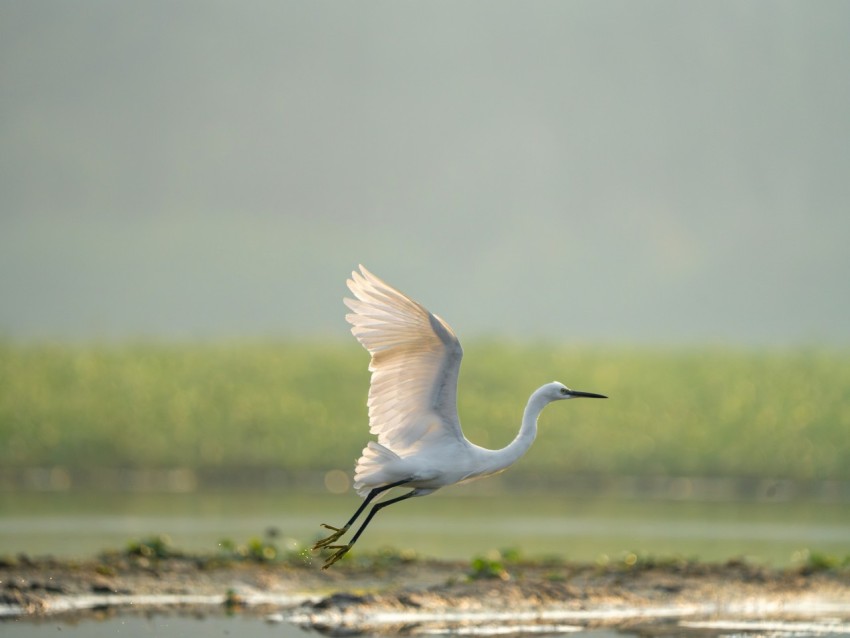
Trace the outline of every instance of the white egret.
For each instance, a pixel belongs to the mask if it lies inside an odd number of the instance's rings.
[[[607,398],[603,395],[573,390],[558,382],[547,383],[533,392],[526,405],[519,433],[509,445],[499,450],[484,449],[468,441],[461,430],[456,404],[457,383],[462,351],[459,341],[446,322],[372,274],[362,265],[346,283],[356,299],[344,299],[351,313],[346,315],[353,334],[371,355],[371,383],[368,399],[370,431],[378,441],[369,441],[356,465],[354,486],[364,501],[343,528],[321,524],[333,534],[315,543],[313,550],[324,548],[335,550],[325,561],[325,570],[348,552],[380,509],[408,498],[429,495],[441,487],[465,482],[501,472],[518,460],[531,446],[537,433],[537,420],[544,407],[553,401],[576,398]],[[403,486],[413,489],[400,496],[375,504],[348,544],[335,544],[349,529],[372,501],[384,491]]]

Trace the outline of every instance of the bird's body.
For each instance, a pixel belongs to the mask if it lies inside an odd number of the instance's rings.
[[[523,455],[531,446],[537,435],[537,419],[542,409],[552,400],[547,397],[547,385],[530,398],[525,410],[520,431],[515,439],[505,448],[498,450],[487,449],[474,444],[463,437],[446,436],[443,428],[438,423],[433,426],[433,435],[423,438],[420,446],[408,450],[408,455],[401,456],[378,443],[369,442],[358,462],[355,476],[357,492],[365,497],[372,489],[406,478],[410,479],[406,486],[416,489],[418,496],[423,496],[445,486],[462,483],[496,474],[505,470]]]
[[[425,496],[444,486],[461,483],[495,474],[509,467],[529,449],[537,434],[537,420],[544,407],[553,401],[579,397],[606,398],[597,394],[574,391],[557,382],[546,384],[533,392],[525,408],[519,433],[509,445],[499,450],[486,449],[470,443],[462,433],[456,407],[457,380],[462,354],[460,343],[447,323],[402,293],[379,279],[361,266],[346,283],[356,299],[344,299],[351,312],[345,317],[352,326],[352,333],[371,355],[370,369],[372,376],[368,400],[370,430],[378,439],[368,443],[357,463],[355,474],[355,488],[366,500],[342,529],[324,525],[335,533],[313,545],[314,549],[327,548],[337,549],[323,567],[328,568],[349,550],[379,509],[397,501],[416,496]],[[385,491],[400,486],[413,489],[404,495],[375,505],[348,545],[331,545],[346,531],[372,500]]]

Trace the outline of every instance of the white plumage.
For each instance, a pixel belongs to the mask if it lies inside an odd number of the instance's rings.
[[[338,528],[323,524],[332,534],[314,545],[314,549],[329,548],[338,550],[325,562],[324,569],[338,560],[350,549],[379,509],[402,499],[429,494],[441,487],[493,474],[504,470],[526,452],[536,436],[538,415],[551,401],[581,397],[606,398],[602,395],[571,390],[557,381],[537,389],[528,400],[518,436],[502,450],[489,450],[470,443],[463,435],[456,409],[457,380],[463,352],[457,337],[445,321],[371,273],[362,265],[346,283],[356,299],[344,299],[351,312],[345,316],[353,334],[371,355],[370,369],[372,376],[368,399],[370,431],[378,439],[368,443],[357,463],[355,474],[355,488],[365,500],[345,526]],[[350,527],[372,500],[386,490],[403,485],[413,489],[399,497],[376,504],[348,545],[333,545]]]
[[[357,299],[345,299],[345,304],[353,311],[346,315],[353,334],[372,356],[369,368],[372,374],[368,400],[370,431],[378,437],[378,443],[402,455],[422,446],[428,436],[448,436],[457,441],[463,440],[456,412],[456,386],[462,351],[459,341],[446,323],[419,304],[380,280],[361,266],[362,273],[355,272],[347,284]]]

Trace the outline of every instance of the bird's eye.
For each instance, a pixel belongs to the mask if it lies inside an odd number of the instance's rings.
[[[564,387],[563,386],[560,390],[560,392],[563,396],[564,395],[568,394],[568,389]]]

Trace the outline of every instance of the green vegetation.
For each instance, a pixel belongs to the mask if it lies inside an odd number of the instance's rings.
[[[290,471],[350,469],[367,439],[365,398],[368,385],[367,355],[354,344],[284,343],[280,342],[238,344],[129,344],[84,346],[0,343],[0,467],[247,469],[278,468]],[[557,378],[577,388],[609,394],[608,402],[580,401],[550,407],[541,418],[541,441],[511,473],[542,476],[577,472],[659,476],[720,476],[850,480],[850,353],[813,350],[743,351],[717,349],[627,349],[469,343],[460,381],[460,414],[468,438],[487,447],[500,447],[514,436],[527,395],[540,384]]]
[[[200,551],[192,552],[183,551],[174,546],[169,536],[159,534],[129,541],[123,551],[103,551],[99,556],[107,562],[125,558],[138,565],[157,565],[161,560],[174,559],[194,560],[199,568],[210,569],[235,563],[284,564],[295,567],[310,566],[319,553],[299,546],[281,547],[274,529],[267,530],[262,537],[254,536],[241,543],[229,538],[221,539],[215,552]],[[414,563],[424,559],[410,550],[400,550],[390,546],[371,551],[351,551],[339,564],[350,564],[371,569],[388,569],[404,564]],[[14,564],[14,558],[0,556],[0,566]],[[519,562],[518,555],[512,562]]]
[[[236,562],[271,563],[285,562],[296,565],[304,562],[304,552],[293,549],[282,549],[276,544],[274,530],[267,530],[263,537],[253,537],[244,543],[237,543],[231,539],[222,539],[218,544],[218,551],[213,554],[201,553],[191,554],[175,548],[169,536],[162,534],[154,535],[128,542],[124,552],[105,551],[101,555],[106,558],[114,558],[123,556],[142,564],[156,563],[161,560],[170,559],[183,559],[196,558],[200,567],[209,567]]]
[[[714,560],[676,554],[623,551],[613,556],[602,554],[593,561],[569,559],[562,555],[528,555],[516,548],[503,548],[473,555],[469,560],[465,578],[471,581],[523,579],[528,569],[538,569],[546,581],[555,582],[567,580],[571,571],[586,569],[611,574],[657,570],[700,573],[720,568],[732,571],[762,570],[767,564],[742,557]],[[156,534],[128,541],[122,550],[106,550],[99,553],[95,572],[112,578],[127,566],[156,567],[167,561],[184,561],[193,563],[198,569],[211,570],[240,563],[313,569],[321,562],[321,552],[312,551],[299,544],[281,546],[274,531],[267,529],[262,536],[254,536],[241,543],[228,538],[218,541],[215,548],[187,551],[175,546],[168,535]],[[355,549],[334,565],[334,570],[350,568],[361,570],[391,570],[399,566],[421,563],[440,563],[440,559],[426,557],[413,551],[385,546],[375,550]],[[788,573],[810,574],[823,573],[850,575],[850,553],[831,554],[808,548],[793,551],[787,565],[781,568]],[[24,565],[33,566],[41,559],[18,551],[16,554],[0,554],[0,569],[14,569]],[[46,555],[43,559],[55,566],[61,559]],[[65,559],[65,565],[77,565],[77,559]],[[232,603],[239,603],[238,596],[234,595]]]
[[[166,535],[162,534],[152,536],[137,540],[130,541],[127,546],[127,555],[149,559],[163,559],[180,557],[184,554],[172,547],[170,538]]]
[[[841,557],[837,555],[829,554],[814,550],[805,549],[795,553],[794,562],[799,564],[802,571],[806,573],[813,573],[817,572],[846,570],[850,569],[850,554]]]
[[[468,575],[471,580],[492,579],[507,580],[511,578],[509,567],[523,562],[520,551],[514,548],[508,548],[490,552],[484,555],[478,555],[472,558]]]
[[[231,539],[221,539],[219,546],[221,556],[230,559],[248,560],[260,563],[269,562],[273,562],[281,556],[281,551],[274,541],[274,536],[267,533],[263,538],[255,537],[249,539],[247,543],[241,544],[237,544]]]

